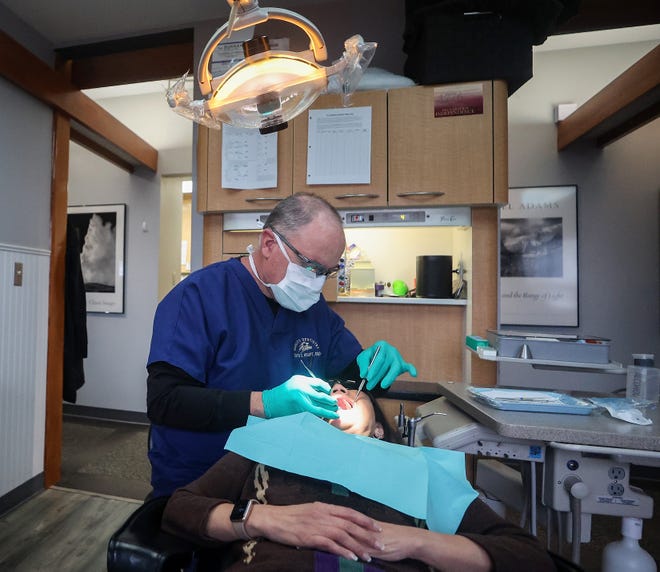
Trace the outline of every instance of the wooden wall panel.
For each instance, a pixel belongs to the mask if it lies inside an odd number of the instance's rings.
[[[223,245],[222,226],[222,214],[204,214],[203,231],[203,266],[222,260]]]
[[[348,328],[353,332],[363,346],[367,347],[382,338],[397,347],[406,361],[414,364],[418,372],[417,380],[432,382],[453,380],[459,381],[463,380],[462,363],[465,329],[465,307],[461,306],[349,303],[340,302],[330,306],[344,319]],[[399,378],[410,380],[416,379],[406,374]]]
[[[197,169],[196,192],[196,204],[197,212],[202,213],[208,211],[208,160],[209,128],[200,125],[197,128],[197,137],[196,160]]]
[[[493,203],[504,205],[508,203],[508,99],[507,84],[502,81],[493,81]]]
[[[51,189],[51,243],[47,366],[46,409],[46,435],[44,459],[44,485],[49,487],[57,483],[61,477],[62,423],[64,328],[64,306],[67,215],[68,195],[67,191],[69,159],[70,120],[57,111],[54,115],[53,137],[54,135]]]
[[[472,249],[473,255],[471,288],[472,318],[470,333],[486,337],[486,329],[497,328],[497,313],[499,292],[498,285],[499,264],[498,255],[498,245],[499,225],[498,209],[493,207],[472,208]],[[471,383],[478,386],[494,386],[497,380],[495,363],[479,359],[476,355],[471,355]]]
[[[236,255],[245,254],[247,251],[247,245],[252,244],[257,248],[259,243],[259,237],[262,231],[254,230],[256,231],[235,232],[235,231],[223,233],[223,254]]]

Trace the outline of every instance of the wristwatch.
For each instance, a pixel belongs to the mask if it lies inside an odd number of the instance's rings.
[[[231,523],[234,530],[239,537],[244,540],[251,540],[252,538],[247,531],[245,526],[251,512],[253,505],[258,503],[253,499],[248,500],[240,500],[236,502],[230,516]]]

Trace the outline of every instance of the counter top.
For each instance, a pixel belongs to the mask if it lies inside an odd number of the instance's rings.
[[[632,424],[612,418],[605,411],[597,410],[589,415],[576,415],[566,414],[511,411],[502,411],[476,401],[467,392],[469,385],[462,382],[438,382],[437,386],[440,393],[452,404],[476,421],[505,437],[549,442],[553,441],[566,443],[656,451],[660,451],[660,407],[645,413],[654,423],[644,426]],[[434,406],[430,403],[423,406],[427,408]]]
[[[391,297],[385,296],[381,297],[369,296],[371,297],[351,296],[338,296],[336,302],[339,303],[359,303],[392,304],[432,305],[444,305],[467,306],[467,299],[455,299],[451,298],[447,299],[427,298]]]
[[[442,395],[439,390],[438,384],[433,382],[406,380],[395,380],[388,390],[381,397],[392,399],[406,400],[423,402],[424,403],[433,400]]]

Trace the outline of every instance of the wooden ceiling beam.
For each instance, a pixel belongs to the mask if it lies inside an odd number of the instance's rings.
[[[51,68],[4,32],[0,31],[0,75],[36,98],[73,119],[98,136],[100,140],[109,142],[111,146],[115,146],[128,156],[135,165],[141,165],[155,172],[157,170],[158,156],[157,150],[147,143],[83,93],[62,74]]]
[[[192,71],[194,65],[193,42],[185,44],[180,44],[142,49],[133,51],[93,56],[73,60],[72,73],[72,82],[81,89],[86,89],[149,81],[166,80],[180,77],[188,71]]]
[[[85,89],[175,78],[181,77],[188,70],[194,70],[194,31],[191,27],[165,32],[123,38],[61,48],[56,51],[61,58],[73,61],[71,81],[81,89]]]
[[[660,2],[656,0],[628,0],[624,2],[620,0],[580,0],[578,12],[568,20],[557,27],[553,34],[571,34],[592,31],[651,25],[660,23]]]
[[[660,97],[660,45],[649,52],[581,106],[565,119],[557,124],[557,147],[560,151],[578,139],[585,137],[594,138],[602,144],[609,143],[640,126],[654,119],[658,114]]]

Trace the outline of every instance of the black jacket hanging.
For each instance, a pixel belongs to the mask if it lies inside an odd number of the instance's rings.
[[[76,403],[76,391],[82,387],[85,381],[83,359],[87,357],[86,298],[85,288],[80,260],[81,244],[78,228],[68,224],[67,231],[66,259],[65,270],[65,306],[63,380],[63,399],[72,403]]]

